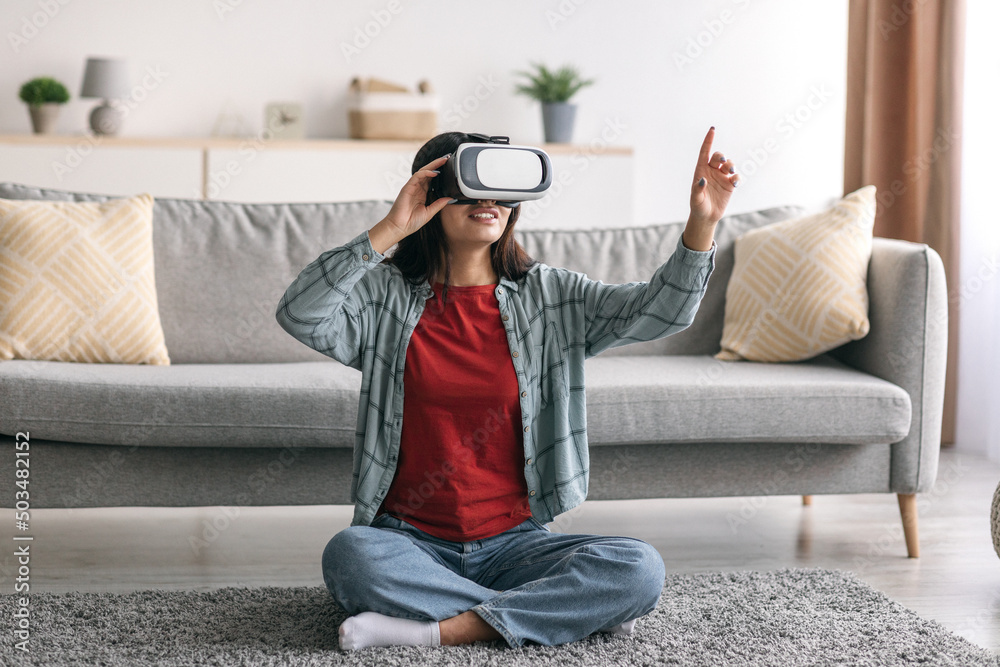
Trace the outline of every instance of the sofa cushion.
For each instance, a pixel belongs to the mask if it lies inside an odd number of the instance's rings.
[[[298,446],[353,447],[361,373],[342,365],[323,361],[274,364],[190,364],[163,366],[98,365],[16,360],[0,363],[0,432],[8,434],[29,430],[32,439],[116,445],[274,447]]]
[[[0,366],[0,432],[10,434],[28,429],[39,440],[150,446],[282,446],[353,447],[361,373],[338,364],[307,362],[280,364],[176,365],[167,367],[67,364],[55,362],[9,361]],[[724,363],[707,356],[648,357],[597,357],[587,360],[587,402],[589,438],[592,445],[663,442],[813,442],[839,444],[891,443],[903,439],[909,430],[910,400],[905,391],[893,384],[854,370],[826,356],[797,364]]]
[[[911,405],[908,393],[894,384],[853,369],[825,355],[808,362],[780,364],[748,362],[722,362],[707,356],[638,357],[593,357],[586,362],[588,432],[591,445],[627,443],[680,442],[737,442],[864,444],[892,443],[903,439],[910,429]]]
[[[866,278],[872,249],[872,233],[876,209],[875,186],[868,185],[846,196],[829,209],[809,216],[777,223],[749,231],[736,241],[734,269],[727,287],[724,327],[718,359],[774,362],[799,361],[813,357],[868,334],[869,328]]]
[[[304,204],[240,204],[216,201],[156,198],[153,211],[153,241],[159,309],[166,343],[172,363],[258,363],[330,360],[292,338],[277,325],[274,314],[279,298],[298,273],[322,252],[345,243],[380,220],[389,210],[390,202],[376,201]],[[67,192],[0,182],[0,198],[72,201],[107,201],[108,196]]]
[[[147,194],[99,203],[0,200],[0,358],[87,362],[170,364],[157,304],[152,236],[153,196]]]
[[[610,284],[647,281],[655,271],[672,253],[684,228],[685,223],[666,223],[615,229],[579,230],[545,230],[519,229],[520,240],[530,255],[542,263],[585,273],[591,278]],[[680,354],[689,355],[713,354],[718,351],[722,333],[726,286],[733,268],[735,239],[750,230],[801,215],[804,209],[793,205],[724,217],[718,223],[715,236],[717,247],[714,270],[694,323],[684,331],[659,340],[632,344],[607,350],[600,356]]]

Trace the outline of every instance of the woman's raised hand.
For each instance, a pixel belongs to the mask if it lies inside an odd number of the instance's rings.
[[[428,205],[425,204],[431,178],[437,176],[439,168],[446,163],[450,156],[443,156],[432,161],[413,174],[402,187],[389,212],[380,225],[384,223],[395,238],[394,243],[417,231],[452,200],[447,197],[442,197]]]
[[[714,225],[724,214],[732,193],[739,184],[739,177],[736,172],[734,163],[719,152],[711,153],[716,128],[711,127],[708,132],[701,148],[698,163],[695,170],[690,199],[691,222],[706,225]]]

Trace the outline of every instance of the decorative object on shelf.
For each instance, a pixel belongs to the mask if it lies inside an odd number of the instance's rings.
[[[270,131],[275,139],[304,139],[303,107],[300,103],[269,103],[265,110],[265,128]]]
[[[19,92],[20,99],[28,105],[34,133],[39,134],[47,134],[52,133],[55,127],[61,105],[67,102],[70,98],[70,94],[63,84],[51,77],[38,77],[27,82],[22,85]]]
[[[227,99],[218,115],[210,133],[210,137],[227,138],[244,138],[253,134],[246,119],[240,111],[238,106],[233,99]]]
[[[127,97],[129,93],[129,75],[127,61],[120,59],[98,58],[87,58],[85,71],[80,98],[98,98],[104,100],[92,112],[89,119],[91,129],[97,135],[117,135],[121,128],[124,113],[116,101]]]
[[[350,137],[354,139],[411,140],[425,140],[437,134],[439,101],[428,81],[420,81],[415,93],[402,86],[377,79],[363,80],[356,78],[351,81],[349,91],[348,117]]]
[[[518,84],[515,91],[540,102],[542,106],[543,124],[545,141],[549,143],[571,143],[577,106],[568,101],[582,88],[594,84],[594,79],[582,79],[576,69],[568,65],[554,71],[539,63],[532,63],[534,72],[524,71],[517,72],[528,79],[528,83]]]

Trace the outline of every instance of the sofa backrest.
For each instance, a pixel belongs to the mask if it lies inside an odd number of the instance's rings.
[[[274,313],[281,295],[299,272],[322,252],[346,242],[381,219],[388,211],[391,203],[382,201],[304,204],[240,204],[214,201],[156,198],[153,213],[154,264],[158,303],[167,348],[172,363],[264,363],[329,359],[288,335],[276,322]],[[0,198],[75,201],[105,201],[110,196],[77,193],[0,183]]]
[[[341,245],[379,221],[389,210],[390,201],[300,204],[248,204],[184,199],[156,198],[153,213],[154,257],[158,304],[171,363],[266,363],[328,359],[295,340],[279,327],[273,315],[282,293],[299,272],[325,250]],[[684,227],[681,222],[618,229],[553,231],[518,228],[518,238],[533,258],[550,265],[583,272],[594,279],[615,283],[647,280],[672,252]],[[716,268],[694,324],[685,331],[665,339],[611,349],[603,354],[713,354],[719,350],[724,312],[725,289],[733,266],[733,241],[748,230],[799,215],[803,209],[789,206],[727,217],[720,221],[716,233]],[[0,198],[72,201],[103,201],[112,197],[0,183]]]
[[[532,257],[543,263],[586,273],[590,278],[610,284],[649,280],[653,273],[672,253],[684,228],[685,223],[665,223],[645,226],[614,229],[559,231],[517,230],[521,243]],[[726,286],[733,269],[735,239],[749,230],[803,214],[804,209],[796,206],[783,206],[760,211],[724,217],[718,224],[715,236],[717,247],[715,268],[694,323],[687,330],[657,341],[631,344],[607,350],[603,355],[675,354],[680,355],[713,354],[719,351],[723,324]]]

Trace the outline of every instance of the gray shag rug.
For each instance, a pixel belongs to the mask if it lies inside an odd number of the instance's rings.
[[[15,650],[11,631],[3,632],[0,665],[357,665],[413,667],[429,665],[521,665],[528,667],[583,665],[601,666],[674,665],[999,665],[998,657],[908,610],[847,572],[809,569],[775,571],[668,575],[660,604],[654,612],[639,620],[631,638],[600,634],[558,648],[532,645],[513,650],[500,641],[461,647],[423,648],[373,648],[347,653],[338,649],[337,627],[347,616],[323,588],[228,588],[210,592],[168,592],[35,594],[30,597],[30,653]],[[0,614],[9,625],[18,602],[12,594],[0,597]]]

